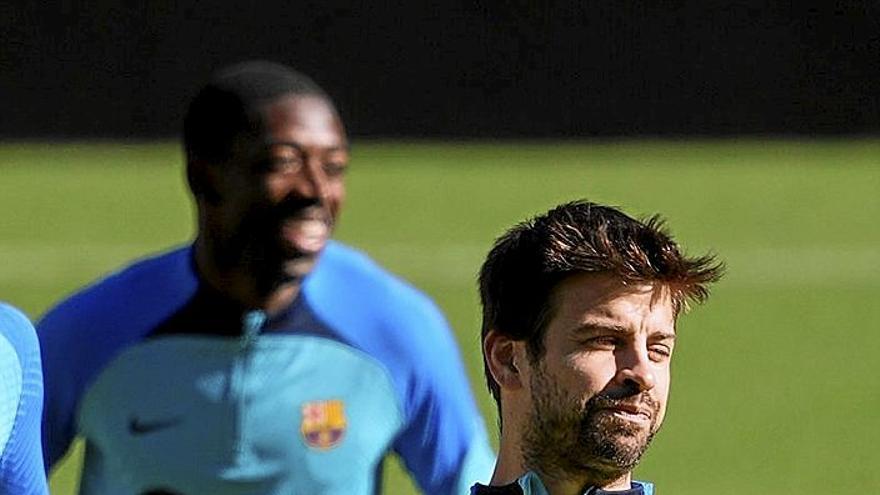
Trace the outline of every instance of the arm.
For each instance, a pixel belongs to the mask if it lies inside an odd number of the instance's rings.
[[[45,398],[42,415],[42,452],[47,473],[51,470],[55,463],[65,455],[75,435],[74,413],[79,393],[75,378],[76,374],[69,364],[78,360],[72,355],[66,337],[71,331],[63,315],[58,314],[58,308],[45,316],[37,325],[37,332],[42,352],[42,368],[45,392]]]
[[[39,346],[32,325],[20,312],[6,305],[0,305],[0,376],[2,380],[2,391],[0,395],[0,453],[0,492],[7,493],[40,495],[48,493],[40,446],[40,424],[43,394]]]
[[[488,482],[495,462],[495,456],[489,445],[483,420],[475,404],[470,387],[455,341],[445,320],[438,310],[432,305],[418,317],[419,325],[410,330],[420,337],[415,343],[413,366],[414,378],[405,404],[407,421],[405,428],[395,443],[395,448],[424,492],[432,494],[465,494],[476,481]]]

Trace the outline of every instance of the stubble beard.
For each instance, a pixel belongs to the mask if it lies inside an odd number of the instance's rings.
[[[582,404],[577,398],[568,396],[555,381],[548,377],[542,368],[538,367],[531,379],[532,406],[522,438],[522,453],[525,466],[543,477],[564,480],[584,481],[593,486],[601,486],[620,478],[633,470],[646,450],[658,429],[659,404],[647,394],[629,390],[622,390],[613,394],[597,394]],[[635,423],[617,418],[603,409],[623,401],[637,403],[652,410],[652,417],[648,429]]]

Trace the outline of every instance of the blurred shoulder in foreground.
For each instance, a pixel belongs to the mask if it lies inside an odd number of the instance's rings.
[[[40,446],[40,420],[42,408],[43,389],[39,347],[33,326],[19,310],[0,302],[0,493],[21,495],[48,494]]]

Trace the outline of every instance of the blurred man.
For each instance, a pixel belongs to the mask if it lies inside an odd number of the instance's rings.
[[[652,484],[631,480],[631,473],[662,423],[666,407],[677,318],[689,301],[703,302],[708,296],[708,284],[720,278],[721,266],[710,257],[684,258],[657,216],[643,224],[612,208],[585,202],[564,204],[533,220],[514,227],[496,242],[481,270],[480,283],[483,317],[482,337],[486,374],[490,389],[498,405],[501,422],[500,453],[490,486],[475,485],[472,494],[533,494],[572,495],[614,493],[632,495],[653,493]]]
[[[32,325],[24,315],[10,306],[0,303],[0,494],[33,495],[48,493],[40,448],[40,420],[42,408],[43,390],[39,345]]]
[[[223,70],[193,100],[186,115],[184,134],[188,181],[198,209],[198,234],[193,244],[134,264],[78,293],[49,312],[37,328],[44,350],[47,402],[44,426],[45,457],[51,467],[67,450],[74,435],[81,435],[87,444],[80,491],[90,494],[176,493],[183,494],[374,494],[379,488],[383,456],[397,451],[421,488],[431,494],[460,493],[477,479],[488,478],[494,460],[451,334],[442,315],[427,297],[385,272],[364,255],[329,239],[345,196],[344,179],[350,152],[343,125],[331,100],[312,81],[284,66],[254,61]]]

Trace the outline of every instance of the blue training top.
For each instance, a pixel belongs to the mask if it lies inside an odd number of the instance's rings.
[[[43,348],[47,397],[43,427],[45,460],[50,467],[66,452],[75,434],[83,436],[87,445],[80,492],[90,494],[166,493],[369,494],[380,490],[382,460],[389,450],[397,451],[421,488],[430,494],[463,494],[473,482],[489,479],[494,461],[453,337],[441,313],[427,297],[386,272],[362,254],[331,241],[290,309],[269,319],[260,311],[245,313],[233,303],[200,283],[193,269],[191,246],[136,263],[79,292],[50,311],[36,328]]]
[[[38,342],[32,325],[22,313],[8,305],[0,303],[0,494],[30,495],[48,493],[40,448],[40,422],[43,394],[43,387]]]

